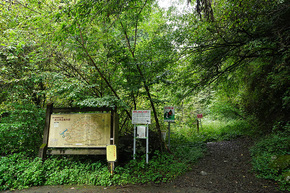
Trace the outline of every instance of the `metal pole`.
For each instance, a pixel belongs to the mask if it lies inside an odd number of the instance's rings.
[[[170,150],[170,122],[168,122],[168,147]]]
[[[146,135],[147,133],[146,138],[146,162],[148,165],[149,159],[149,132],[148,123],[146,127],[146,133],[147,131]]]
[[[114,171],[113,163],[112,161],[111,164],[111,175],[113,175],[113,169]]]
[[[136,125],[134,125],[134,132],[133,145],[133,159],[135,159],[136,149]]]

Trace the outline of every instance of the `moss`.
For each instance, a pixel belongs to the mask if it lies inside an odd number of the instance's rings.
[[[287,171],[282,174],[282,175],[284,179],[288,182],[290,182],[290,170]]]
[[[290,155],[280,155],[275,159],[274,159],[270,165],[271,168],[279,170],[283,170],[287,168],[289,168],[290,164]]]

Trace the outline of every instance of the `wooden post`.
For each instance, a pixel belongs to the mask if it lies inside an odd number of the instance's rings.
[[[119,132],[118,134],[119,128],[119,117],[116,109],[112,112],[113,116],[112,115],[113,119],[113,139],[112,143],[113,142],[112,144],[118,144],[118,138]]]
[[[170,151],[170,122],[168,122],[168,148]]]
[[[43,136],[43,142],[41,146],[40,147],[39,152],[39,156],[43,161],[46,156],[46,152],[48,143],[48,139],[50,123],[50,119],[52,112],[53,108],[53,104],[48,104],[47,107],[46,111],[45,126]]]

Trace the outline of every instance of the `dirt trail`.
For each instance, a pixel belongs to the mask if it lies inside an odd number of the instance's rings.
[[[239,139],[228,141],[208,143],[208,154],[196,164],[192,166],[193,170],[178,178],[171,183],[158,185],[144,185],[138,186],[136,185],[120,187],[106,187],[108,188],[91,186],[54,186],[32,187],[32,188],[20,191],[5,191],[5,193],[11,192],[20,193],[54,193],[63,192],[82,193],[113,192],[182,192],[205,193],[244,193],[248,192],[253,193],[276,193],[280,192],[276,183],[270,181],[256,178],[251,171],[251,159],[249,151],[249,147],[253,145],[253,141],[248,138],[239,138]]]
[[[241,138],[230,141],[207,143],[208,150],[207,155],[196,164],[192,171],[174,181],[174,184],[178,187],[185,187],[189,186],[207,190],[212,192],[231,193],[243,193],[247,192],[254,193],[273,193],[280,192],[277,185],[272,181],[256,178],[253,172],[251,172],[251,159],[249,149],[254,143],[250,138]]]

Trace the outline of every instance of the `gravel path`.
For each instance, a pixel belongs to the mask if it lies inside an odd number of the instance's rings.
[[[212,192],[231,193],[244,193],[248,192],[253,193],[273,193],[280,192],[277,185],[272,181],[256,178],[253,172],[251,172],[251,159],[249,149],[254,143],[250,138],[241,138],[230,141],[214,142],[207,143],[208,151],[207,155],[194,166],[192,171],[174,181],[174,184],[178,187],[194,187],[207,190]]]
[[[17,193],[56,193],[60,192],[69,193],[69,192],[76,193],[117,192],[181,192],[204,193],[247,193],[245,192],[254,193],[276,193],[280,192],[276,183],[270,181],[256,178],[254,174],[251,171],[251,159],[249,149],[253,144],[252,140],[248,138],[240,138],[231,141],[213,142],[207,144],[208,150],[207,155],[196,164],[192,166],[192,170],[184,175],[178,178],[171,183],[158,185],[135,185],[120,187],[106,187],[108,188],[91,186],[50,186],[34,187],[20,191],[11,191]],[[5,191],[5,193],[12,192],[10,191]]]

